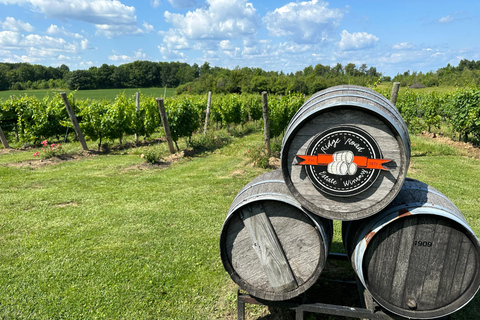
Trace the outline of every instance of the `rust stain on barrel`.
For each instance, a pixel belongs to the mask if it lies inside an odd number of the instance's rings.
[[[365,242],[366,240],[366,245],[368,245],[368,244],[373,237],[376,233],[377,232],[371,231],[364,237]]]
[[[413,214],[407,209],[403,209],[399,211],[398,214],[398,218],[400,218],[411,215]]]

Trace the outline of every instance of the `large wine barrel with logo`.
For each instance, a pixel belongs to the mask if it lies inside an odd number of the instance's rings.
[[[453,203],[436,189],[416,180],[406,179],[403,187],[395,200],[378,214],[363,220],[344,222],[342,227],[344,245],[359,278],[379,304],[394,313],[408,318],[427,319],[445,316],[458,310],[472,299],[480,286],[480,250],[477,238],[461,213]]]
[[[287,300],[304,292],[314,284],[323,270],[329,250],[332,238],[332,221],[321,218],[304,210],[287,189],[280,170],[276,170],[262,175],[255,179],[242,189],[232,203],[222,229],[220,239],[220,249],[221,257],[224,267],[234,282],[238,284],[241,289],[258,298],[273,301]]]
[[[333,87],[319,92],[306,101],[291,120],[286,130],[282,144],[281,157],[282,170],[286,184],[297,200],[306,208],[316,214],[327,218],[341,220],[352,220],[364,218],[377,213],[392,201],[398,193],[404,181],[410,160],[410,141],[406,126],[398,111],[385,97],[370,89],[357,86],[345,85]]]

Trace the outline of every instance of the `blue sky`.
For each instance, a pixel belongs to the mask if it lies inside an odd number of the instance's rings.
[[[0,62],[26,62],[48,66],[68,65],[72,71],[107,64],[119,65],[137,60],[162,61],[177,61],[200,65],[207,61],[210,65],[232,69],[236,67],[259,67],[268,71],[294,72],[319,63],[332,66],[337,63],[373,66],[384,75],[394,76],[407,70],[421,72],[435,71],[449,63],[456,66],[461,59],[480,60],[480,0],[394,1],[366,1],[340,0],[327,2],[319,0],[304,1],[186,0],[148,0],[142,1],[120,0],[0,0]]]

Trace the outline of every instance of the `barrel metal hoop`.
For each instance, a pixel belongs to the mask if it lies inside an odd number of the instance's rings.
[[[319,98],[319,100],[315,101],[309,99],[302,107],[294,116],[290,121],[290,124],[293,124],[299,118],[304,117],[305,111],[310,109],[316,105],[325,101],[344,97],[345,98],[360,98],[371,101],[377,104],[381,105],[381,103],[371,97],[366,96],[362,95],[347,93],[329,96],[323,98]],[[388,101],[391,108],[383,108],[391,112],[392,117],[399,121],[404,121],[401,115],[398,111],[395,106],[394,106]],[[351,103],[356,105],[357,103],[352,101],[346,101],[339,104],[346,104]],[[321,106],[320,110],[327,108],[328,104],[324,106]],[[288,132],[289,130],[289,125],[285,131]],[[317,108],[314,108],[315,111],[318,111]],[[376,111],[381,109],[375,108]],[[358,102],[358,105],[363,104]],[[308,105],[310,102],[312,105]],[[305,108],[307,110],[301,110]],[[361,91],[360,89],[356,91]]]
[[[245,192],[256,186],[266,183],[279,183],[284,184],[286,183],[282,180],[263,180],[248,186],[241,190],[236,196],[233,200],[232,202],[233,202],[241,195]]]
[[[230,209],[230,214],[239,209],[240,207],[250,203],[262,200],[269,200],[280,201],[291,205],[301,210],[301,211],[305,211],[297,201],[293,198],[281,193],[276,193],[272,192],[270,193],[261,193],[252,195],[248,197],[247,197]],[[278,198],[274,198],[271,196],[278,196]]]
[[[433,188],[428,187],[430,186],[424,187],[425,186],[415,185],[413,186],[408,185],[402,187],[409,190],[413,190],[426,191],[429,193],[437,195],[445,199],[447,199],[446,196],[439,191]],[[407,178],[405,179],[409,179],[411,178]]]
[[[348,85],[350,86],[341,85],[337,86],[331,87],[322,91],[320,91],[311,96],[305,103],[307,103],[311,101],[324,94],[327,94],[332,92],[348,90],[351,91],[357,91],[369,94],[374,96],[382,100],[386,103],[391,105],[393,108],[394,106],[386,97],[379,93],[373,90],[360,86],[356,86]]]

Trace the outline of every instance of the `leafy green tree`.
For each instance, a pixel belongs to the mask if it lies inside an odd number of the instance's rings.
[[[84,89],[85,90],[90,89],[94,89],[95,87],[95,83],[91,73],[89,71],[85,70],[77,70],[72,72],[71,72],[68,77],[67,84],[69,89],[72,90]]]
[[[1,69],[0,70],[0,90],[7,90],[9,87],[9,83],[8,83],[5,70]]]

